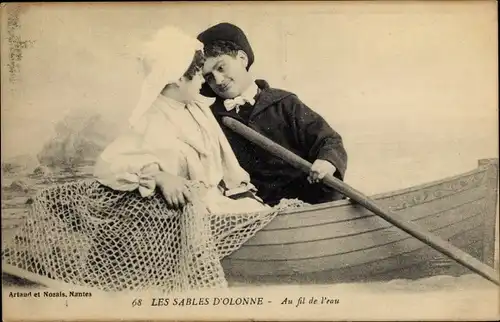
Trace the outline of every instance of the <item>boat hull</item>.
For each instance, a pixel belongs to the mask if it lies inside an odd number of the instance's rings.
[[[399,279],[413,279],[437,275],[449,275],[456,276],[472,272],[369,211],[346,200],[291,209],[278,215],[265,227],[259,231],[240,248],[222,260],[226,278],[230,285],[253,284],[331,284],[345,282],[357,282]],[[495,233],[497,210],[498,159],[481,160],[478,167],[472,171],[457,176],[394,192],[373,196],[377,203],[412,221],[489,265],[494,266]],[[53,281],[36,276],[19,274],[19,269],[8,269],[3,265],[2,284],[25,285],[54,285]]]
[[[261,230],[238,250],[223,260],[226,277],[230,283],[272,284],[293,283],[326,283],[385,280],[399,278],[412,279],[443,274],[457,276],[471,271],[365,209],[348,201],[340,201],[291,210],[277,216],[271,223]],[[481,160],[477,169],[461,175],[419,186],[372,197],[381,205],[410,220],[493,267],[498,171],[498,160]]]

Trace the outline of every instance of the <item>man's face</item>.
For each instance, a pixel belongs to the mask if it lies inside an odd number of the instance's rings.
[[[242,94],[250,84],[250,78],[246,67],[248,63],[248,59],[246,55],[243,51],[239,51],[236,57],[233,57],[229,55],[223,55],[215,57],[210,57],[206,59],[203,69],[203,77],[215,93],[219,96],[226,99],[233,98]]]

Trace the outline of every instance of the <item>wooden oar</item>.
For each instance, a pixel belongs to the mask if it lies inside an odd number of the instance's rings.
[[[473,271],[494,283],[500,286],[499,275],[495,270],[453,245],[425,230],[415,223],[405,220],[391,211],[383,208],[370,198],[350,186],[332,175],[328,175],[323,178],[323,183],[338,191],[395,226],[406,232],[424,243],[440,252]],[[232,130],[276,156],[280,158],[308,174],[312,164],[279,145],[266,137],[236,120],[229,117],[223,117],[223,123]]]

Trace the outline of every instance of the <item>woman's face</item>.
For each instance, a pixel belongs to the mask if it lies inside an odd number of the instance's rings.
[[[192,80],[187,79],[186,77],[182,77],[178,82],[180,98],[182,101],[187,102],[193,101],[199,94],[202,85],[205,81],[200,70],[193,76]]]

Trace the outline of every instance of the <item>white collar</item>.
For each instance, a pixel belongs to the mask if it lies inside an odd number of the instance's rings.
[[[252,106],[255,105],[255,99],[254,99],[258,93],[258,87],[255,82],[252,82],[252,83],[242,94],[231,99],[228,99],[224,100],[224,105],[227,111],[230,111],[234,109],[236,110],[236,113],[240,113],[239,112],[240,107],[248,103]]]

